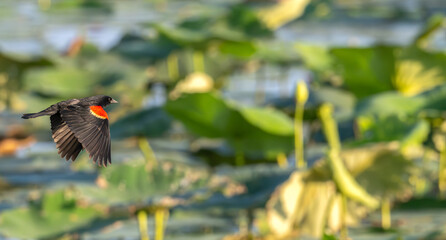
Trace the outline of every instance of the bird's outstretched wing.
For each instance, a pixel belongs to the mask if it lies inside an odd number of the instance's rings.
[[[74,134],[67,125],[62,119],[60,113],[52,114],[50,118],[51,122],[52,136],[56,145],[59,150],[58,152],[62,158],[66,158],[67,161],[71,158],[72,162],[75,160],[82,149],[83,149],[81,143],[77,139]]]
[[[60,111],[62,120],[66,123],[68,127],[74,134],[77,139],[87,151],[90,157],[94,162],[98,162],[99,165],[107,166],[108,163],[111,163],[111,144],[108,119],[107,115],[101,107],[97,106],[90,107],[79,105],[70,105]]]

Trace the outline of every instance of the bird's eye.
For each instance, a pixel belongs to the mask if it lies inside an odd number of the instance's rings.
[[[110,98],[109,96],[108,101],[111,102],[112,100],[111,96]]]

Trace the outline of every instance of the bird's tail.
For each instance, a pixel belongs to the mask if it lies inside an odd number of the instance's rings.
[[[43,112],[38,112],[40,113],[33,113],[23,114],[21,118],[25,119],[34,118],[42,116],[47,115],[47,114]]]
[[[34,118],[42,116],[55,114],[57,111],[57,110],[54,104],[48,108],[37,113],[33,113],[23,114],[21,118],[25,119]]]

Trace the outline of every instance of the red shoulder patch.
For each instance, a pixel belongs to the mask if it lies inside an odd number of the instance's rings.
[[[104,109],[100,106],[90,106],[90,112],[96,117],[103,119],[108,119],[108,116]]]

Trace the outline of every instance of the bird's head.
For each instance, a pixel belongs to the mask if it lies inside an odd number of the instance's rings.
[[[118,103],[117,101],[112,98],[108,96],[102,95],[99,95],[95,96],[89,97],[85,99],[89,104],[90,105],[100,106],[104,107],[110,104],[114,103]]]

